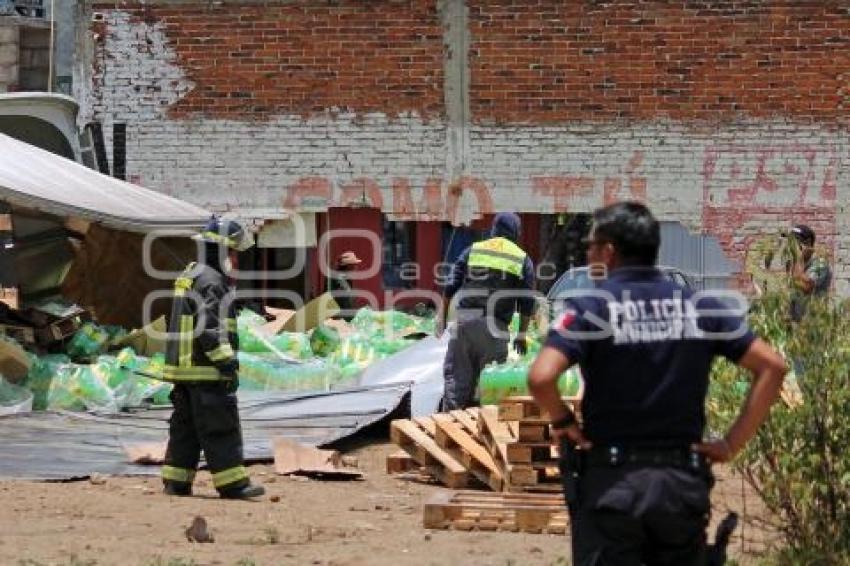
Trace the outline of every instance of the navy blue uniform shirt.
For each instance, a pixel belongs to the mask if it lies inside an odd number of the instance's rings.
[[[704,407],[712,361],[715,356],[724,356],[736,363],[755,339],[741,316],[734,315],[714,297],[697,295],[669,280],[654,268],[620,268],[613,271],[593,289],[566,300],[567,310],[555,321],[545,344],[559,350],[572,362],[578,363],[585,381],[585,391],[582,407],[585,437],[595,444],[645,445],[694,442],[702,439],[705,423]],[[707,313],[709,309],[724,313]]]

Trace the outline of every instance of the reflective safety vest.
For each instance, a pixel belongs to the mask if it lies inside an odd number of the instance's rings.
[[[166,355],[163,380],[174,382],[190,382],[217,381],[227,379],[217,368],[224,366],[232,366],[236,359],[237,340],[235,306],[231,300],[226,313],[221,313],[222,300],[230,297],[224,276],[208,266],[199,266],[193,261],[175,281],[173,301],[166,342]]]
[[[509,239],[502,237],[497,237],[474,243],[471,248],[467,263],[468,269],[473,270],[488,269],[502,272],[522,278],[523,274],[523,268],[527,254],[517,245]]]

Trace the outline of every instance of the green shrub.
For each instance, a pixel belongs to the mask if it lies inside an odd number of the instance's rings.
[[[807,313],[800,323],[792,325],[788,316],[792,291],[786,288],[769,292],[752,304],[749,320],[752,329],[784,353],[791,368],[783,397],[792,403],[779,401],[757,435],[732,465],[760,495],[767,508],[778,521],[778,527],[786,545],[774,559],[781,564],[845,564],[850,556],[850,304],[817,298],[808,302]],[[726,431],[738,413],[749,390],[749,373],[721,360],[714,367],[708,407],[710,428],[718,433]],[[800,404],[793,402],[795,384]]]

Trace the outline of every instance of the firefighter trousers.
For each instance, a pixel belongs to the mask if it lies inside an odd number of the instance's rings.
[[[444,392],[442,410],[446,411],[466,408],[475,404],[480,374],[484,367],[491,362],[505,362],[508,354],[508,334],[507,325],[501,321],[480,317],[469,319],[459,320],[451,335],[444,363]]]
[[[169,422],[169,439],[162,474],[163,480],[191,486],[203,450],[208,469],[212,474],[214,485],[219,492],[241,488],[249,483],[247,473],[243,465],[243,442],[236,397],[229,382],[175,384],[170,396],[174,409]]]

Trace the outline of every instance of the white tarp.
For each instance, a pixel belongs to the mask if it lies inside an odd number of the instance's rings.
[[[6,201],[13,207],[22,207],[64,217],[77,217],[121,230],[144,233],[159,229],[197,229],[209,218],[209,212],[202,208],[166,195],[104,175],[77,163],[0,133],[0,200]]]

